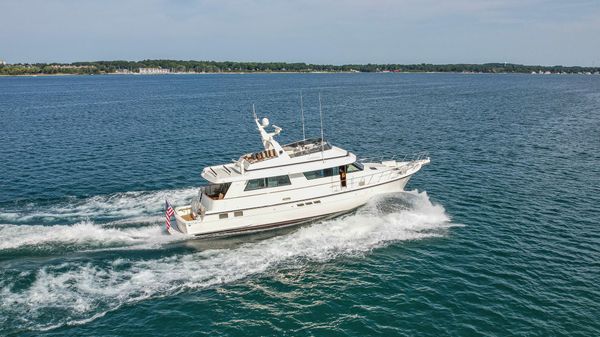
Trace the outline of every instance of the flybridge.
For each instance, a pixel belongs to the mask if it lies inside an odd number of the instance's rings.
[[[255,116],[255,121],[264,147],[263,151],[245,154],[232,163],[212,166],[205,168],[200,175],[211,183],[225,183],[271,176],[282,174],[300,173],[329,166],[331,167],[350,164],[356,161],[356,155],[333,145],[321,138],[303,140],[281,146],[274,138],[281,133],[282,128],[274,126],[274,132],[267,132],[266,128],[271,124],[267,118],[260,120]]]

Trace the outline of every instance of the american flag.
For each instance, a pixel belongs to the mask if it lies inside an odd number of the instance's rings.
[[[171,226],[171,218],[175,212],[173,208],[167,200],[165,200],[165,205],[166,229],[169,230],[170,230]]]

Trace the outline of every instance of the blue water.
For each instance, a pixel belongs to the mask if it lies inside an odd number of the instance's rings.
[[[600,336],[600,76],[467,75],[453,74],[255,74],[245,75],[104,76],[0,78],[0,331],[0,335],[50,336],[75,335],[168,335],[253,336],[480,335],[493,336],[526,335]],[[303,90],[308,135],[319,136],[318,93],[322,94],[326,139],[361,156],[429,151],[432,161],[408,183],[407,192],[379,198],[349,215],[303,227],[250,236],[212,241],[183,241],[164,233],[161,210],[165,196],[177,205],[189,201],[202,181],[198,174],[205,165],[226,162],[261,146],[251,119],[251,104],[283,129],[282,142],[300,139],[299,92]]]

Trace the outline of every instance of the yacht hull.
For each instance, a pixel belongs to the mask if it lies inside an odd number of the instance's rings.
[[[244,214],[238,217],[233,216],[215,221],[203,221],[199,219],[190,221],[186,220],[181,216],[181,212],[176,212],[176,216],[178,232],[201,238],[205,237],[230,236],[256,232],[298,225],[321,219],[334,217],[353,210],[365,204],[372,198],[378,195],[401,192],[412,175],[407,175],[395,179],[361,187],[348,189],[341,187],[337,192],[306,199],[291,201],[274,205],[236,210]],[[171,229],[169,232],[173,233],[177,230]],[[234,210],[228,214],[235,214]]]

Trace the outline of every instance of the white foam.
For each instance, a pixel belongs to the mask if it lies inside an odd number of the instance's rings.
[[[39,322],[28,328],[41,329],[68,324],[79,324],[101,316],[125,304],[149,298],[169,295],[191,289],[209,287],[216,284],[231,282],[284,265],[288,268],[301,266],[310,261],[326,261],[341,256],[354,256],[363,254],[390,242],[440,236],[452,225],[442,206],[432,204],[425,193],[411,192],[400,197],[407,209],[384,213],[378,207],[383,203],[389,202],[389,199],[371,203],[355,214],[301,228],[293,233],[253,243],[247,243],[232,249],[215,249],[148,260],[131,260],[120,258],[102,266],[78,262],[68,262],[58,266],[47,266],[35,271],[35,282],[23,290],[13,291],[10,282],[1,282],[2,310],[12,316],[38,317],[42,311],[54,310],[62,313],[43,323]]]
[[[143,218],[153,214],[159,214],[164,207],[164,202],[166,198],[175,205],[186,203],[197,193],[197,188],[187,188],[183,189],[154,191],[137,191],[95,196],[83,199],[77,199],[52,205],[40,205],[33,203],[27,205],[16,210],[0,210],[0,219],[14,223],[30,222],[38,220],[49,221],[68,221],[72,223],[90,218],[97,219],[120,219],[124,222],[126,218],[134,221],[138,218]]]
[[[52,226],[34,225],[0,225],[0,251],[24,248],[50,250],[57,248],[63,250],[65,246],[79,248],[90,248],[120,246],[127,246],[143,244],[157,244],[173,240],[174,237],[167,235],[158,224],[154,225],[132,228],[114,228],[102,226],[88,221],[84,221],[71,225],[56,225]]]

